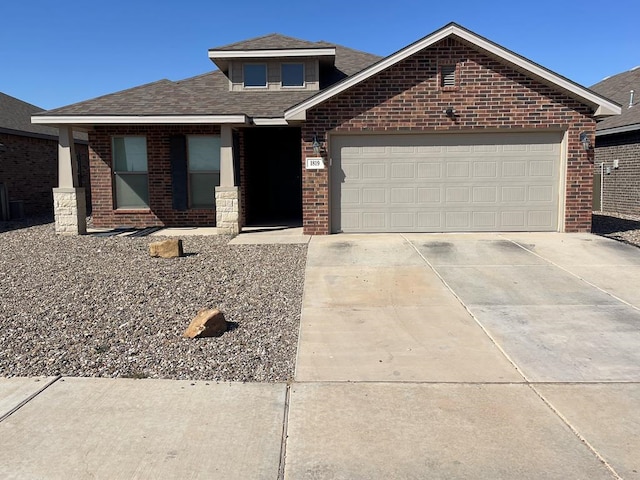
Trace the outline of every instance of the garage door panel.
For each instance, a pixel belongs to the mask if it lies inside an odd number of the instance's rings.
[[[442,165],[439,163],[417,163],[417,177],[421,179],[440,179],[442,176]]]
[[[362,166],[362,180],[373,179],[385,179],[387,175],[386,170],[386,165],[383,163],[363,163]]]
[[[461,231],[554,231],[558,226],[560,149],[561,133],[537,134],[490,134],[337,136],[332,138],[332,227],[333,231],[360,232],[414,231],[418,232]]]
[[[419,188],[421,187],[417,188],[418,196],[417,204],[440,204],[442,197],[441,188],[437,187],[429,188],[425,187]]]

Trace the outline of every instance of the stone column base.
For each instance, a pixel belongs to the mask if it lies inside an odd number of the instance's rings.
[[[55,230],[56,234],[67,235],[75,235],[86,234],[86,200],[84,188],[54,188],[53,192],[55,223]]]
[[[216,227],[219,234],[228,235],[238,235],[240,231],[240,196],[239,187],[215,187],[215,194],[216,216]]]

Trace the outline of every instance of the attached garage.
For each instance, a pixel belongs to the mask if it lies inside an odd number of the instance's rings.
[[[528,133],[456,133],[396,135],[332,135],[331,140],[331,212],[332,232],[391,232],[556,231],[561,228],[559,222],[563,193],[562,131]]]

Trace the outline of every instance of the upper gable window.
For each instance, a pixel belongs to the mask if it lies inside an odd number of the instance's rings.
[[[286,63],[281,65],[281,81],[282,87],[304,87],[304,65],[301,63]]]
[[[245,64],[243,67],[244,87],[262,88],[267,87],[267,68],[266,64]]]

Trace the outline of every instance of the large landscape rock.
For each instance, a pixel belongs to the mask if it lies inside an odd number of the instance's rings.
[[[192,321],[189,326],[185,331],[183,336],[189,338],[212,337],[218,337],[227,331],[228,325],[222,312],[217,309],[202,309]]]
[[[152,257],[171,258],[181,257],[184,255],[183,252],[182,239],[169,239],[167,240],[158,242],[154,242],[149,244],[149,252]]]

